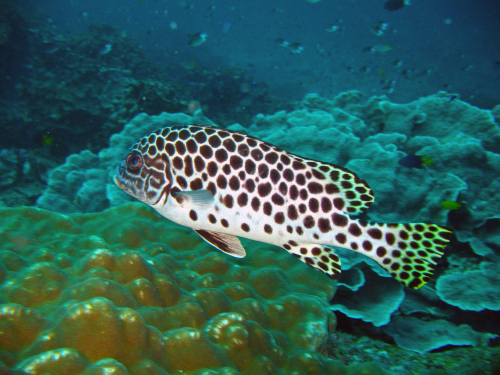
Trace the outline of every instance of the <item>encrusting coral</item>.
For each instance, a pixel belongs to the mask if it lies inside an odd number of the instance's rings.
[[[97,374],[105,370],[120,374],[208,373],[233,374],[285,374],[296,373],[319,374],[354,374],[362,372],[323,357],[316,352],[336,326],[336,316],[328,309],[328,301],[336,290],[334,282],[285,253],[257,243],[247,244],[250,250],[243,266],[241,260],[218,253],[187,230],[169,223],[143,205],[131,203],[96,214],[75,214],[68,216],[33,208],[0,209],[1,275],[0,295],[3,303],[0,308],[0,371],[13,369],[32,374]]]

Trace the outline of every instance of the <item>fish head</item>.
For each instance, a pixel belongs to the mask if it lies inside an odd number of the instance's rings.
[[[121,190],[139,200],[152,206],[164,205],[170,195],[170,191],[172,184],[172,178],[170,170],[170,163],[167,155],[156,147],[156,143],[152,143],[148,142],[148,138],[144,137],[140,142],[133,146],[118,166],[114,177],[114,181]]]

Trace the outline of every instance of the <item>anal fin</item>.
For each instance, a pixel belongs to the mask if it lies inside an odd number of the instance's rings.
[[[299,244],[296,246],[292,246],[290,250],[290,245],[283,247],[290,253],[308,265],[326,274],[331,278],[335,280],[339,278],[341,274],[341,261],[338,255],[334,251],[334,250],[326,246],[315,244]]]
[[[246,253],[238,238],[232,235],[225,234],[206,230],[194,230],[197,234],[201,236],[204,240],[223,252],[234,257],[241,258],[245,257]]]

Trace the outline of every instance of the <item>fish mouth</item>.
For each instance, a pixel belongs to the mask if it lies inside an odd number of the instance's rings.
[[[126,187],[119,179],[116,174],[114,177],[114,181],[115,183],[120,189],[125,191]]]
[[[115,183],[118,187],[119,188],[126,193],[142,202],[147,203],[149,203],[148,202],[144,193],[140,190],[139,190],[132,185],[126,182],[123,182],[118,175],[114,175],[113,179]]]

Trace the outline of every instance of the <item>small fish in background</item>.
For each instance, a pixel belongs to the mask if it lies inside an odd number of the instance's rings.
[[[276,40],[275,38],[275,42],[281,47],[287,47],[289,46],[289,42],[287,41],[283,38],[277,38]]]
[[[43,134],[41,138],[42,144],[44,146],[52,146],[54,143],[54,139],[50,135],[44,134]]]
[[[331,33],[336,32],[340,32],[342,31],[342,27],[334,24],[329,24],[331,25],[326,26],[324,30],[327,32]]]
[[[393,93],[395,89],[394,87],[396,83],[396,81],[394,80],[390,80],[384,79],[381,81],[382,89],[387,93]],[[384,76],[385,72],[381,69],[378,73]]]
[[[411,168],[424,169],[433,164],[433,157],[427,157],[424,155],[407,155],[399,160],[398,163],[403,166],[406,167]]]
[[[403,62],[403,60],[399,59],[394,60],[391,64],[391,66],[394,68],[400,68],[402,66]]]
[[[108,43],[110,44],[105,44],[105,46],[99,51],[99,55],[104,55],[108,53],[112,50],[112,44]]]
[[[496,64],[500,65],[500,61],[495,61]]]
[[[407,68],[409,69],[405,69],[400,73],[407,79],[412,80],[416,77],[416,73],[417,74],[415,69]]]
[[[189,36],[189,39],[188,44],[193,47],[195,47],[199,46],[204,43],[207,39],[207,34],[202,32],[198,32],[198,33]]]
[[[370,27],[371,32],[377,36],[381,36],[387,31],[389,24],[385,22],[381,21],[380,21]]]
[[[289,45],[289,47],[291,52],[295,54],[297,54],[302,53],[303,49],[303,47],[300,43],[296,42],[295,42]]]
[[[378,44],[380,45],[373,46],[371,52],[374,53],[386,53],[392,50],[392,47],[388,44]]]
[[[462,207],[462,205],[460,202],[454,201],[444,201],[440,203],[441,207],[447,210],[456,210]]]
[[[390,45],[386,44],[379,44],[379,45],[363,47],[362,52],[378,53],[383,54],[388,52],[392,50],[392,48]]]
[[[184,61],[178,64],[180,65],[187,70],[193,70],[197,68],[198,68],[198,66],[195,61],[191,59],[191,60]]]
[[[384,3],[384,9],[388,10],[389,11],[395,11],[403,8],[404,6],[411,5],[410,0],[389,0]]]

